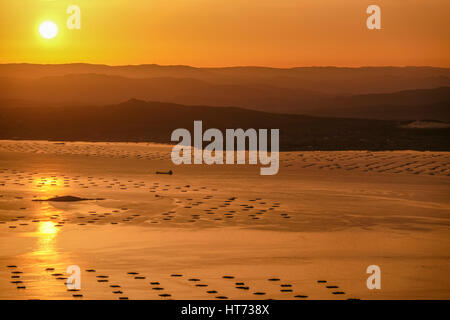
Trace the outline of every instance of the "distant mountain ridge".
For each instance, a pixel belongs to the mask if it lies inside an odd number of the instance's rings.
[[[324,67],[305,67],[284,69],[261,67],[198,68],[186,66],[166,66],[152,65],[118,66],[79,64],[45,65],[23,64],[0,64],[0,104],[7,106],[29,106],[110,105],[133,99],[176,103],[184,105],[233,106],[274,113],[306,114],[318,116],[364,118],[387,120],[425,120],[450,121],[450,68],[419,67],[372,67],[350,68]]]
[[[450,87],[441,87],[433,89],[426,89],[408,90],[391,93],[358,95],[339,97],[330,99],[321,106],[308,113],[315,115],[380,119],[415,120],[427,120],[450,121]]]
[[[202,80],[187,78],[130,78],[97,74],[72,74],[63,76],[51,76],[35,79],[0,78],[0,103],[6,106],[33,106],[52,105],[56,106],[79,105],[102,105],[119,103],[132,98],[143,100],[177,103],[187,105],[235,106],[267,112],[301,114],[338,117],[369,118],[387,120],[427,120],[450,121],[450,87],[427,89],[408,90],[390,93],[336,96],[298,89],[275,87],[267,85],[226,85],[212,84]]]
[[[0,139],[14,139],[84,141],[147,141],[169,143],[172,131],[178,128],[188,128],[192,133],[194,120],[202,120],[204,131],[208,128],[217,128],[223,131],[228,128],[280,129],[280,150],[396,150],[401,149],[450,151],[449,128],[427,129],[410,129],[406,121],[385,121],[360,119],[315,117],[300,115],[268,113],[232,107],[191,106],[158,102],[147,102],[133,99],[120,104],[100,106],[52,107],[10,107],[0,106]]]
[[[284,68],[256,67],[251,66],[243,67],[201,68],[186,66],[164,66],[152,64],[140,65],[112,66],[96,64],[73,63],[75,64],[0,64],[0,77],[27,78],[35,79],[48,76],[61,76],[71,74],[99,74],[120,76],[130,78],[162,78],[166,77],[177,78],[190,78],[205,81],[214,84],[253,85],[268,85],[277,87],[315,91],[330,94],[355,94],[392,92],[404,90],[434,88],[444,86],[450,86],[450,68],[422,67],[361,67],[357,68],[337,67],[306,67]]]

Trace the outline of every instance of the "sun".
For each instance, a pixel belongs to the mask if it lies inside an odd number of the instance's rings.
[[[46,39],[51,39],[55,37],[58,33],[58,27],[54,22],[50,21],[45,21],[41,23],[39,27],[39,32],[42,37]]]

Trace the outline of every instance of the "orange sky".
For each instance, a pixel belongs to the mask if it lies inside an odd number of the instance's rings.
[[[0,62],[58,63],[75,62],[102,63],[115,65],[152,63],[203,66],[259,65],[281,67],[321,65],[354,66],[367,65],[426,65],[450,67],[450,1],[444,0],[202,0],[1,0],[2,6],[0,13]],[[366,9],[369,4],[378,4],[382,11],[382,30],[371,31],[366,29]],[[65,27],[66,9],[70,3],[81,6],[82,20],[81,30],[69,30]],[[52,20],[59,25],[59,34],[55,39],[45,40],[39,36],[38,27],[43,20]]]

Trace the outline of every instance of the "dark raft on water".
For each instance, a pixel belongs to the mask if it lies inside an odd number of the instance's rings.
[[[82,198],[74,196],[59,196],[55,197],[54,197],[46,199],[36,199],[32,201],[45,201],[64,202],[75,202],[79,201],[96,200],[105,200],[102,198],[91,198],[93,199],[87,198]]]

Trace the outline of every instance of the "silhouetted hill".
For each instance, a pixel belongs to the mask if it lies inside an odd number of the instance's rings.
[[[202,120],[204,131],[208,128],[217,128],[223,131],[227,128],[269,128],[280,128],[280,142],[282,150],[332,150],[361,149],[381,150],[392,149],[449,150],[449,129],[409,129],[405,127],[409,122],[371,120],[340,118],[325,118],[297,115],[274,114],[229,107],[189,106],[157,102],[146,102],[133,99],[120,104],[102,106],[70,107],[0,107],[0,139],[36,139],[98,141],[152,141],[169,143],[172,130],[179,128],[187,128],[193,132],[193,120]]]
[[[427,120],[450,121],[450,87],[444,87],[440,88],[402,91],[393,93],[379,94],[371,94],[348,96],[325,99],[321,101],[309,110],[304,109],[303,112],[313,115],[343,117],[382,119],[411,120]]]
[[[343,97],[338,99],[340,104],[363,105],[371,106],[386,105],[420,105],[444,103],[450,103],[450,87],[440,87],[433,89],[426,89],[408,90],[390,93],[378,94],[372,94],[356,95],[348,97]]]
[[[36,79],[0,78],[0,100],[7,100],[12,101],[17,99],[35,101],[40,104],[43,102],[54,105],[81,104],[87,105],[96,104],[107,104],[118,103],[132,98],[195,105],[202,104],[216,106],[228,106],[233,105],[273,111],[274,106],[292,106],[310,103],[311,99],[318,98],[323,96],[310,92],[263,85],[225,85],[211,84],[204,81],[188,78],[127,78],[120,76],[114,76],[98,74],[72,74],[63,76],[52,76]]]
[[[190,105],[235,106],[275,113],[287,113],[342,117],[408,120],[420,120],[427,119],[449,121],[450,87],[402,91],[393,93],[335,96],[299,89],[259,84],[238,85],[234,84],[215,84],[193,78],[130,78],[100,74],[70,74],[62,76],[48,76],[36,79],[0,78],[0,103],[5,106],[58,105],[94,105],[113,104],[133,98],[147,100],[177,103]]]

